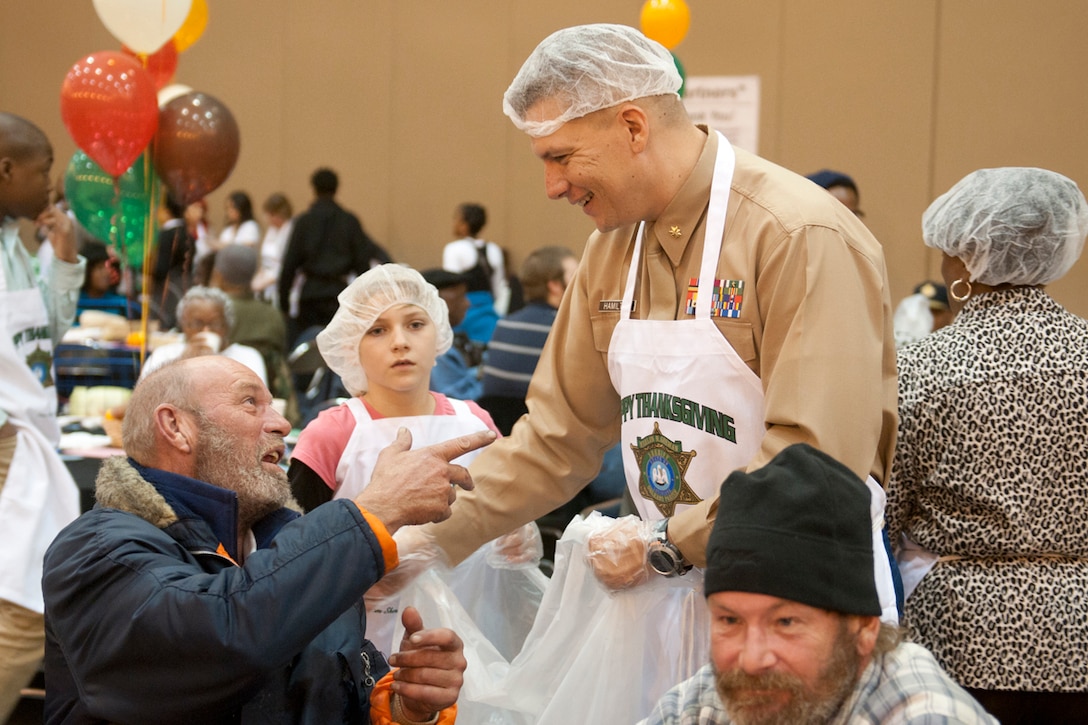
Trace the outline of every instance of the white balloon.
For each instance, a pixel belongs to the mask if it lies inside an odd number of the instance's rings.
[[[192,87],[178,83],[166,86],[158,91],[157,98],[158,106],[160,109],[175,98],[189,93],[193,91]]]
[[[110,32],[127,47],[139,53],[150,54],[159,50],[183,25],[191,8],[192,0],[93,0],[93,4],[99,17]]]

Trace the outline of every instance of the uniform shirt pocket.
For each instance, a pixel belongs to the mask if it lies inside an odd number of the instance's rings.
[[[600,312],[591,314],[590,319],[595,350],[601,353],[607,353],[610,345],[612,335],[617,324],[620,318],[620,313],[616,311]]]
[[[724,318],[714,317],[713,320],[718,329],[744,363],[752,364],[756,359],[756,348],[752,323]]]

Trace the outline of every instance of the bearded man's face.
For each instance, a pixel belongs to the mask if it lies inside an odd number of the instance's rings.
[[[738,592],[719,592],[708,597],[712,620],[711,631],[712,663],[716,671],[718,693],[731,719],[738,725],[768,725],[772,723],[806,724],[827,722],[839,709],[856,685],[865,661],[858,645],[858,619],[766,595]]]
[[[277,432],[270,431],[243,418],[234,425],[223,425],[207,414],[197,413],[200,422],[195,459],[195,477],[199,480],[237,492],[239,508],[239,526],[246,528],[273,511],[283,506],[290,499],[290,487],[286,472],[278,465],[283,453],[283,436]]]

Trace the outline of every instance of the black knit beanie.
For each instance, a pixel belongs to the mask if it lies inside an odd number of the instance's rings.
[[[717,518],[708,542],[705,595],[728,590],[764,594],[843,614],[881,615],[874,573],[873,538],[870,517],[870,492],[852,471],[831,457],[806,444],[795,444],[783,450],[763,467],[751,472],[734,471],[722,484]]]

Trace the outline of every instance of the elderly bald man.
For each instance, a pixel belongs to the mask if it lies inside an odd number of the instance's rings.
[[[262,722],[272,719],[294,722],[452,722],[466,664],[459,636],[447,629],[424,630],[417,611],[405,612],[406,639],[388,663],[365,636],[364,592],[399,563],[392,534],[402,526],[447,519],[458,488],[473,487],[467,471],[448,460],[490,442],[495,434],[485,431],[414,451],[406,430],[380,456],[371,486],[354,499],[333,501],[304,516],[297,514],[281,464],[289,423],[271,407],[271,393],[246,366],[221,356],[204,356],[172,362],[139,381],[124,422],[123,439],[127,456],[105,461],[97,482],[97,506],[63,531],[47,552],[43,585],[46,602],[47,722]]]

